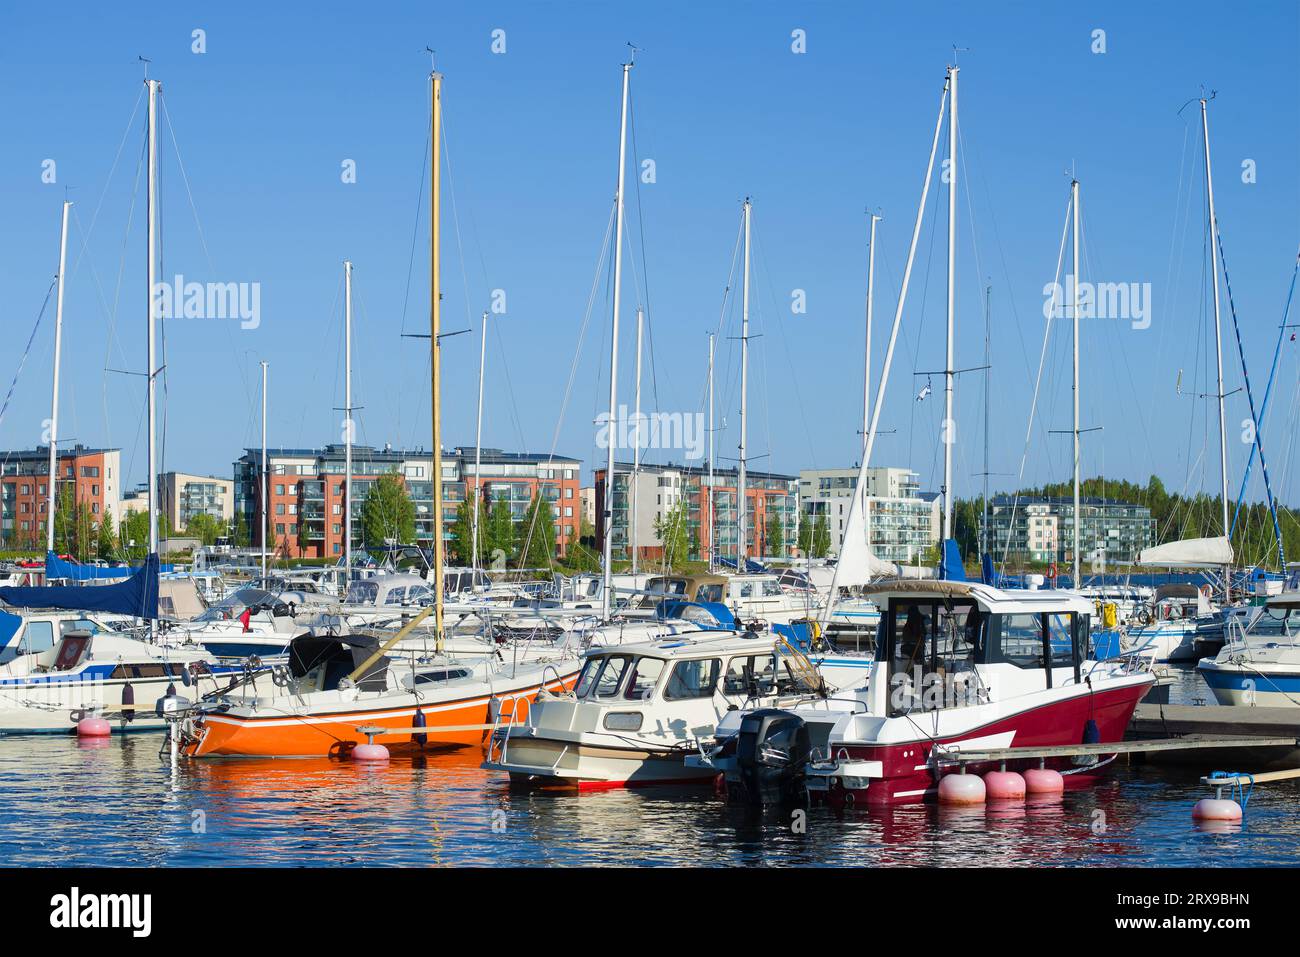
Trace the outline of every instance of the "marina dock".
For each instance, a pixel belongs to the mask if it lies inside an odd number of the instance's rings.
[[[1278,770],[1300,766],[1300,749],[1293,745],[1300,737],[1300,709],[1212,705],[1198,706],[1143,702],[1137,706],[1126,737],[1131,742],[1194,736],[1226,739],[1225,747],[1219,748],[1144,750],[1142,759],[1154,763],[1193,763],[1198,765],[1229,764],[1236,768],[1248,762],[1249,766],[1241,769]],[[1291,739],[1292,743],[1246,750],[1230,740],[1235,737]]]

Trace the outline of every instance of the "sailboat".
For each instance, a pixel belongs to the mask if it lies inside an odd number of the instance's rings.
[[[204,700],[178,727],[183,752],[191,757],[350,756],[360,744],[372,749],[420,750],[428,748],[484,745],[495,728],[524,721],[535,701],[572,687],[581,662],[564,648],[518,665],[494,660],[463,661],[445,654],[443,524],[441,468],[440,273],[440,176],[442,75],[435,70],[431,75],[431,251],[430,328],[433,468],[433,527],[432,606],[424,608],[383,643],[371,635],[304,635],[290,641],[288,664]],[[436,655],[408,665],[390,654],[428,617],[433,616]]]

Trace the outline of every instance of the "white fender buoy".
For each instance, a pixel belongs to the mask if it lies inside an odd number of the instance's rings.
[[[1054,769],[1038,768],[1031,768],[1023,772],[1026,793],[1033,795],[1063,794],[1065,784],[1063,775]]]
[[[102,718],[93,716],[81,719],[76,725],[78,737],[99,738],[111,736],[111,727],[108,721]]]
[[[1238,822],[1242,820],[1243,814],[1241,806],[1235,800],[1206,798],[1199,801],[1193,808],[1192,815],[1194,820],[1215,821],[1231,821]]]
[[[983,777],[989,799],[1006,800],[1023,800],[1026,793],[1026,781],[1018,772],[1010,771],[989,771]]]
[[[961,773],[946,774],[939,782],[938,799],[941,804],[956,805],[975,805],[984,803],[986,796],[986,784],[978,775]]]
[[[372,743],[368,744],[358,744],[351,750],[351,758],[355,761],[368,762],[387,761],[390,757],[388,749],[384,745]]]

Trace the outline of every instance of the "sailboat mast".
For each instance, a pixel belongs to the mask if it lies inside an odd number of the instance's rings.
[[[990,428],[989,413],[990,409],[991,343],[991,284],[986,289],[985,313],[984,378],[983,468],[982,511],[979,539],[981,562],[988,551],[989,488],[989,446]]]
[[[751,202],[747,196],[743,205],[744,241],[744,256],[742,306],[740,436],[737,493],[738,536],[737,551],[737,573],[744,573],[747,548],[746,456],[747,428],[747,400],[750,270]]]
[[[708,568],[711,573],[714,567],[715,545],[714,500],[714,362],[715,342],[714,334],[709,332],[708,386],[708,481],[705,493],[706,497],[705,511],[707,516],[708,534]]]
[[[1080,584],[1081,557],[1080,552],[1081,542],[1080,447],[1079,343],[1079,275],[1080,256],[1079,233],[1079,182],[1074,178],[1071,185],[1073,278],[1072,304],[1073,366],[1072,389],[1073,413],[1072,437],[1073,453],[1073,542],[1072,587],[1079,588]]]
[[[147,370],[147,395],[148,440],[147,462],[148,472],[149,554],[155,554],[158,550],[156,431],[156,357],[155,330],[156,308],[155,288],[157,255],[157,170],[156,105],[160,82],[155,80],[146,80],[148,95],[147,170],[147,287],[148,293]]]
[[[260,528],[261,550],[261,570],[264,585],[268,572],[267,539],[270,525],[269,521],[268,482],[269,466],[267,454],[267,377],[268,363],[264,360],[260,362],[262,373],[261,447],[261,507]]]
[[[440,341],[441,284],[440,273],[440,156],[442,75],[434,70],[431,74],[431,134],[430,138],[431,202],[430,228],[431,232],[430,342],[431,356],[432,447],[433,570],[436,648],[440,654],[444,646],[443,500],[441,461]]]
[[[1223,533],[1226,538],[1229,534],[1229,521],[1225,403],[1224,399],[1222,345],[1218,274],[1217,219],[1215,211],[1208,128],[1207,100],[1203,97],[1200,101],[1203,133],[1209,237],[1212,263],[1211,276],[1213,295],[1217,373],[1217,394],[1220,440],[1221,500]],[[1230,582],[1229,569],[1225,566],[1224,573],[1225,599],[1230,598]]]
[[[346,579],[351,580],[352,558],[352,478],[353,474],[352,451],[354,424],[353,420],[351,370],[352,358],[352,262],[344,261],[345,279],[345,493],[344,497],[345,507],[345,542],[344,546]]]
[[[953,533],[953,484],[952,465],[955,427],[953,406],[954,374],[954,335],[956,204],[958,179],[957,172],[958,114],[958,67],[954,65],[948,71],[950,86],[949,125],[949,166],[948,219],[947,309],[945,381],[945,414],[941,436],[944,446],[943,520],[943,538],[950,539]]]
[[[482,510],[481,449],[481,436],[487,328],[489,313],[485,310],[482,314],[481,322],[482,326],[481,333],[480,363],[477,404],[475,452],[475,490],[473,501],[471,560],[471,590],[476,583],[476,575],[479,564],[480,514]]]
[[[49,445],[47,524],[47,554],[55,551],[56,488],[58,479],[57,447],[62,324],[63,318],[68,218],[71,202],[65,200],[62,210],[56,308],[55,331]]]
[[[634,575],[638,572],[638,515],[640,454],[642,438],[641,399],[642,346],[643,338],[643,310],[638,306],[636,318],[636,339],[634,435],[633,464],[631,479],[631,519],[630,524],[631,570]]]
[[[615,203],[614,268],[610,367],[607,463],[604,496],[602,619],[608,619],[611,611],[613,515],[613,503],[617,410],[617,373],[619,317],[622,264],[622,243],[624,212],[624,191],[626,156],[626,141],[630,71],[633,65],[629,62],[622,65],[622,82],[619,157]]]
[[[863,446],[865,451],[867,435],[869,429],[871,408],[870,377],[873,317],[874,275],[876,226],[881,217],[873,213],[870,218],[869,245],[869,254],[865,326],[864,388],[863,415]]]

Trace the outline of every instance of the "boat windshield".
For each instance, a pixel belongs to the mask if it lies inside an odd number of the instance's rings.
[[[378,584],[372,580],[360,580],[351,582],[348,587],[345,598],[346,604],[367,605],[376,604],[379,592]]]
[[[662,659],[651,657],[636,657],[625,655],[608,655],[588,658],[575,685],[575,697],[584,700],[604,700],[618,698],[629,700],[649,700],[667,664]]]

